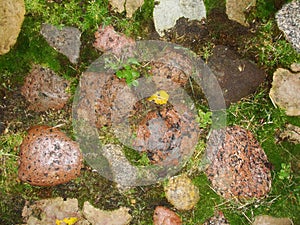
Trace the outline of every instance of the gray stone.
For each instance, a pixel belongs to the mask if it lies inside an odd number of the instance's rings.
[[[24,0],[13,0],[15,1],[7,0],[0,0],[0,51],[0,55],[2,55],[10,51],[11,47],[16,43],[24,18],[25,12],[25,7]]]
[[[227,106],[228,106],[232,103],[239,101],[242,98],[256,91],[257,87],[265,80],[265,75],[264,71],[260,69],[253,63],[247,60],[243,59],[236,53],[225,46],[219,45],[214,48],[211,56],[208,60],[208,64],[212,71],[215,75],[218,80],[223,93],[224,98]]]
[[[282,30],[286,38],[293,46],[299,53],[300,51],[300,1],[293,1],[283,6],[281,10],[279,10],[276,14],[276,21],[278,26],[280,30]]]
[[[81,42],[80,41],[81,33],[77,28],[71,27],[64,27],[61,29],[52,25],[48,24],[43,24],[41,29],[41,33],[44,37],[50,46],[51,46],[59,52],[63,54],[68,57],[68,58],[74,65],[78,62],[80,51]]]
[[[203,0],[160,0],[158,5],[155,6],[153,14],[154,24],[156,30],[160,36],[164,36],[164,31],[165,31],[175,26],[177,20],[182,17],[187,18],[191,20],[200,20],[206,17],[206,9]]]
[[[269,95],[274,105],[286,110],[286,114],[290,116],[300,116],[300,100],[299,96],[300,84],[300,72],[296,73],[293,73],[286,69],[280,68],[278,68],[275,72],[273,76],[272,88],[271,89]]]
[[[246,22],[245,13],[249,8],[249,7],[257,5],[256,4],[256,0],[226,0],[226,14],[227,14],[229,19],[237,22],[241,24],[242,25],[247,26],[250,25]]]

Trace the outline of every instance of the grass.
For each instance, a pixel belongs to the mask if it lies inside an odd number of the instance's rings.
[[[42,0],[26,0],[26,17],[17,43],[10,52],[0,57],[0,89],[12,95],[22,83],[25,76],[30,70],[33,64],[41,64],[52,69],[60,75],[72,81],[71,93],[73,94],[81,73],[100,55],[92,46],[94,39],[93,35],[98,26],[102,24],[112,24],[120,31],[131,37],[143,36],[151,23],[154,0],[146,0],[144,5],[137,11],[131,19],[126,19],[123,14],[118,14],[110,11],[107,0],[80,1],[76,0],[63,1],[59,4],[55,3],[48,3]],[[249,224],[256,215],[265,214],[280,217],[290,217],[295,224],[300,224],[299,212],[300,208],[300,174],[299,170],[300,150],[300,145],[277,140],[278,133],[289,123],[300,126],[300,117],[288,117],[282,110],[275,108],[268,96],[268,92],[270,83],[266,83],[254,94],[232,105],[227,111],[227,125],[238,125],[252,131],[261,144],[274,168],[272,172],[272,189],[268,196],[264,199],[241,203],[232,201],[227,201],[218,196],[211,187],[204,173],[199,170],[205,146],[205,138],[201,139],[196,147],[194,155],[183,169],[193,180],[200,190],[200,201],[193,210],[185,212],[177,212],[185,224],[201,224],[208,218],[213,215],[215,210],[221,210],[232,225]],[[116,186],[99,175],[86,165],[80,177],[66,184],[53,187],[36,187],[20,182],[17,177],[18,157],[19,146],[25,134],[26,126],[34,122],[56,124],[71,118],[61,118],[61,115],[68,115],[68,112],[57,113],[47,112],[43,114],[32,114],[33,120],[26,121],[17,115],[12,122],[22,125],[8,127],[4,134],[0,135],[0,224],[9,224],[22,223],[21,212],[25,200],[32,201],[43,198],[60,196],[65,198],[74,197],[78,198],[81,206],[87,200],[97,207],[105,209],[114,209],[120,206],[130,207],[135,224],[152,224],[152,214],[156,205],[164,205],[173,208],[165,199],[162,184],[133,188],[126,191],[120,192]],[[254,59],[266,72],[270,78],[277,67],[288,68],[292,62],[300,62],[300,56],[285,39],[276,26],[273,16],[276,11],[273,0],[264,1],[258,0],[257,5],[249,15],[257,21],[254,38],[248,40],[245,44],[244,55]],[[81,40],[83,44],[78,65],[72,65],[65,56],[61,55],[51,48],[39,33],[40,25],[45,22],[60,26],[75,26],[83,32]],[[225,1],[205,0],[208,13],[214,8],[225,8]],[[199,111],[199,121],[205,129],[210,125],[210,114],[206,111]],[[128,151],[128,157],[140,164],[149,164],[143,156],[138,156]],[[202,47],[205,60],[209,55],[214,43],[210,42]],[[72,134],[68,125],[65,131]],[[106,137],[105,141],[110,142],[110,137]]]

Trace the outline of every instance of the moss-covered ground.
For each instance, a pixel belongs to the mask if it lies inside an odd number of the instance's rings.
[[[33,64],[40,64],[50,68],[72,82],[71,94],[76,89],[81,73],[101,54],[92,47],[95,31],[100,24],[112,24],[116,30],[134,38],[148,38],[153,29],[152,12],[154,4],[154,0],[146,0],[144,5],[130,20],[123,15],[112,12],[106,0],[102,1],[98,0],[88,1],[74,0],[62,1],[26,0],[26,17],[16,45],[7,54],[0,56],[0,96],[5,96],[0,103],[4,111],[4,121],[6,128],[0,137],[0,224],[6,225],[22,223],[21,211],[26,201],[30,201],[59,196],[66,198],[77,197],[81,205],[87,200],[95,206],[102,209],[113,209],[123,206],[130,207],[133,218],[132,224],[152,224],[152,217],[155,206],[162,205],[172,208],[165,198],[163,190],[163,183],[150,186],[132,188],[120,193],[115,184],[102,177],[87,165],[83,169],[80,177],[66,184],[50,187],[35,187],[19,181],[17,177],[19,146],[29,127],[37,124],[60,125],[63,131],[72,137],[71,114],[72,101],[62,110],[37,113],[27,111],[25,102],[20,93],[20,87]],[[256,6],[249,11],[249,20],[255,21],[254,36],[246,41],[240,50],[241,54],[256,62],[268,74],[269,78],[256,93],[232,105],[227,111],[227,124],[232,125],[239,125],[252,131],[261,144],[273,166],[272,175],[272,190],[266,198],[247,202],[226,201],[217,195],[211,187],[205,175],[198,170],[205,143],[201,142],[192,158],[183,171],[188,173],[200,190],[200,201],[194,209],[186,212],[175,211],[181,216],[184,224],[200,224],[213,215],[215,210],[221,210],[232,225],[250,224],[256,215],[264,214],[280,217],[290,217],[295,224],[300,224],[300,145],[278,140],[278,133],[289,123],[300,126],[300,117],[289,117],[281,110],[273,105],[268,96],[272,74],[278,67],[288,68],[292,62],[300,62],[300,57],[279,32],[274,20],[277,4],[285,2],[273,0],[264,1],[258,0]],[[66,57],[58,53],[48,45],[44,38],[39,34],[40,26],[44,21],[56,25],[69,25],[78,27],[82,32],[82,43],[80,60],[77,65],[71,64]],[[212,0],[205,0],[209,14],[215,8],[224,9],[224,1]],[[209,54],[209,50],[214,44],[214,39],[202,46],[201,56],[205,58]],[[221,30],[223,24],[218,24]]]

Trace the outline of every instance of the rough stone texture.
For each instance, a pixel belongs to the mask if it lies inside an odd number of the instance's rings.
[[[71,27],[66,26],[61,29],[57,27],[50,24],[43,24],[40,32],[44,37],[50,46],[51,46],[59,52],[63,54],[68,57],[68,59],[75,65],[78,61],[80,52],[81,40],[80,42],[81,33],[77,28]]]
[[[261,216],[256,216],[254,222],[253,221],[252,225],[292,225],[293,223],[291,219],[287,218],[278,218],[266,215],[259,215]]]
[[[287,124],[285,129],[279,134],[279,138],[282,140],[286,140],[295,144],[300,144],[300,127],[291,124]]]
[[[122,48],[134,45],[135,41],[132,39],[122,34],[117,33],[114,29],[113,26],[110,25],[103,28],[101,25],[95,33],[95,37],[96,39],[93,45],[95,48],[103,52],[112,52],[112,53],[117,55],[121,55],[122,51]]]
[[[198,143],[198,134],[197,124],[193,121],[193,117],[187,115],[182,115],[173,108],[168,108],[167,106],[148,112],[137,125],[136,133],[136,137],[133,143],[135,149],[140,152],[146,152],[149,158],[153,164],[164,165],[172,165],[176,166],[186,157],[190,156],[194,149],[193,147]],[[137,106],[137,110],[133,118],[144,112],[148,107],[142,104]]]
[[[73,141],[62,132],[56,128],[54,128],[47,126],[34,126],[29,130],[20,147],[20,155],[18,175],[20,179],[33,185],[44,186],[52,186],[65,183],[75,178],[80,174],[83,158],[81,152],[77,143]]]
[[[186,175],[180,175],[170,178],[168,185],[165,186],[165,192],[167,200],[177,209],[180,210],[189,210],[193,208],[196,205],[200,198],[199,194],[199,190]]]
[[[25,7],[24,0],[13,0],[15,1],[7,0],[0,0],[0,38],[1,36],[0,43],[0,55],[2,55],[10,51],[11,48],[16,42],[21,29],[22,24],[24,19],[25,11]]]
[[[92,224],[99,225],[129,225],[132,218],[132,216],[128,213],[130,209],[129,208],[121,207],[120,208],[113,211],[106,211],[98,209],[94,207],[88,202],[84,202],[83,208],[82,212],[84,217]]]
[[[30,205],[27,201],[22,211],[22,215],[25,225],[41,225],[66,224],[73,225],[71,224],[86,225],[127,225],[130,223],[132,216],[128,213],[129,209],[128,208],[122,207],[113,211],[109,211],[101,210],[92,206],[88,201],[84,202],[82,212],[78,206],[78,199],[65,199],[58,197],[59,198],[45,199],[37,201]]]
[[[30,205],[27,201],[22,211],[22,215],[24,222],[28,225],[38,225],[55,224],[55,220],[63,220],[64,218],[73,217],[81,219],[81,214],[78,207],[78,199],[67,199],[65,200],[60,197],[50,199],[45,199],[37,201]],[[37,216],[37,211],[39,213]]]
[[[55,74],[52,70],[43,67],[39,65],[35,65],[28,76],[25,79],[24,85],[22,86],[21,91],[22,95],[25,97],[28,102],[30,102],[29,109],[40,112],[41,111],[45,111],[49,109],[60,109],[64,107],[70,96],[70,94],[65,92],[69,85],[69,82]]]
[[[201,20],[206,17],[206,9],[203,0],[159,0],[160,3],[154,7],[153,16],[155,28],[160,36],[164,36],[164,32],[171,28],[175,26],[177,20],[182,17],[187,18],[191,20]]]
[[[300,72],[300,63],[295,63],[291,64],[291,70],[294,72]]]
[[[288,3],[281,8],[276,14],[276,21],[278,26],[280,30],[282,30],[286,38],[300,54],[300,25],[299,27],[300,21],[300,2],[299,0],[295,0],[289,3]]]
[[[236,21],[241,24],[245,26],[246,26],[250,25],[246,22],[245,13],[251,7],[255,6],[256,4],[256,0],[226,0],[226,14],[227,14],[229,19],[232,20]]]
[[[126,8],[126,16],[130,18],[131,18],[135,11],[139,8],[144,4],[144,0],[109,0],[109,2],[114,10],[115,10],[120,13],[122,13]],[[125,4],[125,9],[124,7]]]
[[[182,223],[181,219],[176,213],[169,209],[165,207],[161,206],[157,206],[155,209],[153,217],[153,221],[154,225],[182,225]]]
[[[292,73],[288,70],[282,68],[278,68],[273,75],[273,78],[272,87],[270,91],[269,95],[273,103],[281,108],[286,110],[286,114],[290,116],[299,116],[300,114],[300,100],[299,96],[300,84],[300,72],[296,73]]]
[[[256,91],[259,85],[264,82],[266,76],[263,70],[259,69],[255,64],[247,60],[242,59],[238,54],[231,50],[226,46],[218,45],[213,49],[212,56],[209,57],[208,61],[208,65],[218,80],[220,86],[222,90],[226,105],[229,106],[230,104],[238,101],[242,98]]]
[[[216,214],[215,215],[207,220],[207,221],[204,222],[203,225],[230,225],[226,218],[224,216],[223,212],[219,211],[214,213]]]
[[[243,199],[260,198],[266,196],[270,190],[271,186],[271,179],[270,164],[265,153],[252,133],[249,131],[237,126],[233,126],[225,129],[213,130],[210,135],[206,150],[206,156],[208,161],[210,162],[206,171],[209,180],[211,181],[213,189],[220,195],[227,199],[237,198],[242,200]]]

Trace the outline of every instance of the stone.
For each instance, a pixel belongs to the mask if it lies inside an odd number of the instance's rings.
[[[119,13],[122,13],[125,9],[126,11],[126,16],[129,18],[131,18],[136,10],[142,6],[144,4],[144,0],[109,0],[109,2],[113,9]],[[124,6],[125,4],[125,8]]]
[[[291,71],[294,72],[300,72],[300,63],[292,63],[290,67],[291,67]]]
[[[59,129],[43,125],[39,125],[31,128],[28,132],[27,136],[24,138],[20,147],[20,154],[18,174],[20,180],[28,183],[32,185],[43,186],[53,186],[67,182],[75,178],[80,175],[80,171],[82,167],[83,159],[81,152],[77,143],[73,141],[62,132]]]
[[[22,24],[24,19],[25,11],[25,5],[24,0],[16,0],[12,1],[8,0],[0,0],[0,38],[1,36],[0,43],[0,55],[6,54],[6,53],[10,51],[11,47],[16,43],[19,33],[20,33]]]
[[[161,206],[157,206],[155,209],[153,217],[153,221],[154,225],[182,225],[182,222],[180,217],[173,211],[165,207]]]
[[[160,0],[158,5],[154,6],[153,16],[155,28],[157,32],[161,37],[164,36],[164,32],[170,29],[175,26],[178,19],[182,17],[187,18],[191,20],[197,20],[201,21],[204,18],[206,18],[206,9],[203,0]]]
[[[93,45],[94,47],[100,51],[105,52],[110,52],[117,55],[121,55],[123,47],[127,47],[135,44],[135,41],[131,38],[127,37],[123,34],[120,34],[115,31],[113,26],[110,25],[105,27],[100,26],[98,29],[95,33],[95,37],[96,39]]]
[[[253,63],[247,60],[243,59],[236,53],[232,50],[225,46],[217,45],[213,50],[212,54],[208,60],[208,65],[216,77],[222,90],[226,105],[228,106],[232,103],[234,103],[238,101],[242,98],[247,96],[255,92],[259,86],[265,81],[266,76],[264,71],[259,68]]]
[[[199,190],[198,187],[193,184],[190,178],[189,178],[185,175],[181,175],[170,178],[168,184],[164,187],[166,197],[167,199],[176,209],[181,210],[190,210],[195,207],[200,198],[199,194]]]
[[[295,0],[291,2],[286,4],[277,12],[275,16],[277,24],[279,28],[284,34],[286,38],[299,53],[300,53],[300,25],[299,27],[300,21],[300,1]]]
[[[76,28],[72,27],[66,26],[62,28],[57,27],[50,24],[43,24],[40,32],[44,37],[49,45],[59,52],[66,56],[67,56],[71,63],[76,64],[77,64],[79,58],[81,42],[80,40],[81,34],[80,30]]]
[[[33,110],[38,112],[45,111],[49,109],[62,109],[67,102],[71,95],[65,91],[69,86],[69,82],[55,74],[56,73],[48,68],[45,68],[39,65],[35,65],[25,79],[24,83],[21,89],[21,93],[30,104],[29,106],[29,110]]]
[[[287,218],[278,218],[266,215],[259,215],[261,216],[256,216],[252,225],[292,225],[293,223],[291,219]]]
[[[271,89],[269,95],[274,105],[279,107],[285,110],[286,114],[290,116],[300,116],[300,100],[299,96],[300,84],[300,72],[296,73],[293,73],[286,69],[280,68],[279,68],[274,72],[273,76],[273,80]]]
[[[237,22],[244,26],[249,26],[249,25],[246,20],[245,15],[245,13],[247,10],[248,12],[250,7],[254,7],[256,4],[256,0],[226,0],[226,14],[227,14],[229,19]]]
[[[213,224],[220,225],[230,225],[226,218],[225,217],[223,213],[224,212],[219,211],[214,213],[216,214],[215,215],[207,220],[207,221],[204,222],[203,225],[215,225]]]
[[[111,211],[107,211],[98,209],[94,207],[88,202],[84,202],[82,213],[85,218],[92,224],[99,225],[129,225],[131,220],[132,220],[132,216],[128,213],[130,209],[125,207],[121,207],[118,209]]]
[[[67,218],[73,218],[73,220],[81,220],[82,218],[81,214],[78,207],[78,200],[74,198],[70,199],[64,199],[60,197],[55,198],[39,200],[30,205],[27,201],[22,211],[22,215],[24,222],[28,225],[37,225],[54,224],[59,224],[58,222],[63,220]],[[39,214],[36,213],[39,212]]]
[[[285,128],[282,132],[279,133],[279,138],[282,140],[286,140],[292,143],[296,144],[300,144],[300,127],[291,124],[287,124]]]
[[[246,200],[254,198],[262,198],[267,195],[271,188],[271,169],[272,165],[268,162],[267,156],[254,136],[251,132],[238,126],[234,126],[223,129],[212,130],[208,140],[206,151],[206,159],[209,163],[205,172],[212,185],[212,188],[220,195],[226,199],[233,199]]]

